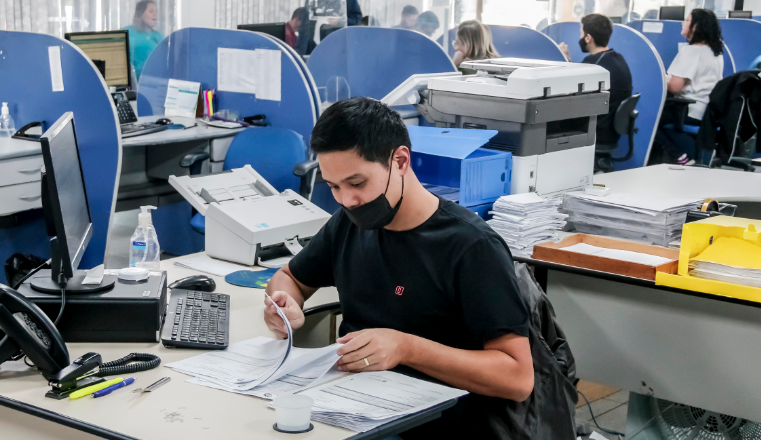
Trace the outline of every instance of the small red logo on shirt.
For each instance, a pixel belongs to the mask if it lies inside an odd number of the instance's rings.
[[[397,286],[395,290],[395,294],[400,296],[402,295],[404,291],[404,287],[402,286]]]

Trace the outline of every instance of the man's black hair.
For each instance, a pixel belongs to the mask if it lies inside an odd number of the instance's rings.
[[[399,114],[384,104],[374,99],[363,97],[356,97],[338,102],[329,107],[320,117],[313,130],[311,138],[311,149],[316,154],[340,151],[356,150],[360,157],[368,161],[380,163],[385,167],[389,166],[390,159],[394,151],[400,146],[406,146],[411,149],[411,144],[408,131]]]
[[[605,47],[607,46],[613,31],[613,25],[610,19],[604,15],[595,13],[584,16],[581,21],[583,32],[590,35],[594,41],[595,45],[599,47]]]
[[[720,25],[714,12],[706,9],[694,8],[691,13],[691,26],[693,34],[689,44],[703,43],[708,45],[716,57],[723,53],[723,42]]]
[[[301,21],[301,22],[305,22],[308,18],[308,12],[306,8],[307,7],[299,7],[293,11],[291,19],[297,19]]]
[[[402,15],[418,15],[419,13],[418,9],[415,6],[411,5],[407,5],[403,8]]]

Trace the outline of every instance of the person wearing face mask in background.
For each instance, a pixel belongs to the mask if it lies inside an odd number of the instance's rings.
[[[597,13],[584,16],[581,21],[581,25],[579,45],[582,52],[591,54],[583,59],[582,63],[597,64],[609,71],[610,75],[610,92],[609,110],[607,114],[598,116],[596,131],[596,142],[603,144],[616,144],[621,136],[616,133],[614,126],[614,116],[621,102],[632,95],[632,76],[628,65],[623,56],[607,46],[613,31],[613,25],[609,18]],[[560,48],[570,62],[570,55],[566,44],[561,42]]]
[[[158,24],[157,18],[158,10],[155,1],[151,0],[140,0],[135,7],[135,12],[132,25],[122,28],[128,32],[131,62],[135,70],[136,79],[140,78],[145,63],[152,52],[163,39],[163,35],[157,30]]]
[[[534,389],[534,372],[528,336],[529,316],[517,284],[511,254],[505,242],[479,217],[460,205],[440,198],[427,191],[417,179],[411,165],[411,141],[400,115],[379,101],[361,96],[335,103],[320,116],[311,136],[311,150],[316,154],[322,175],[342,207],[297,255],[274,275],[266,289],[268,295],[264,316],[269,329],[283,337],[286,333],[285,325],[271,301],[278,303],[294,330],[304,325],[303,304],[318,288],[336,286],[344,318],[340,327],[339,369],[346,372],[379,371],[404,366],[472,393],[437,420],[421,426],[421,431],[402,433],[401,438],[499,438],[510,401],[525,401]]]

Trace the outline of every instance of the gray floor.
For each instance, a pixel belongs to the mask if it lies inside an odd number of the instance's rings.
[[[629,391],[619,391],[619,392],[592,402],[591,403],[592,410],[599,425],[603,428],[619,432],[625,432],[628,407]],[[617,440],[617,436],[605,433],[596,428],[586,404],[576,409],[576,424],[589,423],[592,429],[603,435],[606,439]],[[580,397],[580,402],[584,399]]]

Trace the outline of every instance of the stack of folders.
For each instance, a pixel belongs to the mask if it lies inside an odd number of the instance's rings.
[[[489,212],[493,217],[486,222],[507,242],[513,256],[530,257],[535,244],[550,241],[558,241],[557,232],[565,226],[567,215],[557,212],[561,201],[545,199],[534,192],[500,197],[493,205],[493,210]]]
[[[568,221],[576,231],[588,234],[617,237],[661,246],[665,246],[681,237],[682,227],[689,211],[700,207],[702,202],[696,199],[647,197],[642,195],[619,193],[613,193],[603,196],[587,194],[583,192],[572,192],[564,195],[562,206],[562,211],[569,214]]]
[[[408,415],[416,413],[467,394],[465,391],[413,378],[390,371],[360,373],[345,377],[339,380],[316,387],[300,393],[313,398],[312,420],[346,428],[358,432],[365,432],[384,424]]]
[[[696,277],[761,288],[761,247],[745,240],[731,237],[719,237],[701,253],[689,262],[689,274]]]
[[[343,374],[334,369],[334,365],[339,358],[337,354],[338,344],[318,349],[307,349],[292,347],[292,328],[279,307],[278,312],[287,324],[288,330],[288,340],[276,340],[264,337],[259,337],[233,344],[223,351],[212,351],[176,362],[170,363],[166,367],[195,377],[188,382],[226,391],[269,399],[273,399],[282,393],[293,393],[335,379]]]

